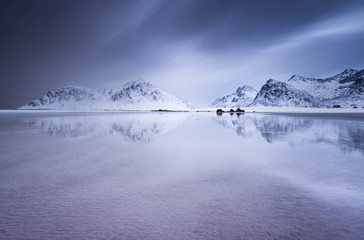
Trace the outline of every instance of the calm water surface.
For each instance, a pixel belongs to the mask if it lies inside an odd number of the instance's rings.
[[[0,113],[0,239],[364,239],[364,116],[360,114],[325,114],[271,114],[249,113],[238,115],[207,113],[91,113],[4,112]]]

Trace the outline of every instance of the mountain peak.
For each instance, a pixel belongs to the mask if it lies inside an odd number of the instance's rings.
[[[312,78],[308,78],[298,75],[295,74],[291,76],[292,77],[288,79],[288,82],[293,81],[300,81],[313,80],[317,80]]]
[[[150,83],[142,78],[140,78],[132,81],[130,81],[125,84],[138,84],[142,83],[142,84],[146,83]]]
[[[300,79],[304,77],[299,75],[293,74],[295,75],[292,75],[290,79]]]
[[[126,83],[121,91],[132,92],[136,92],[134,91],[144,94],[142,95],[153,93],[151,92],[158,91],[159,93],[159,90],[152,84],[148,82],[143,79],[140,79]]]
[[[242,86],[237,88],[236,91],[231,94],[222,97],[215,100],[210,106],[215,107],[245,107],[249,105],[254,99],[258,91],[252,87],[250,86],[244,85]]]
[[[251,87],[246,85],[244,85],[242,86],[237,88],[236,93],[238,93],[243,91],[255,89]]]
[[[353,81],[353,78],[357,78],[354,76],[361,72],[360,71],[353,69],[347,68],[349,69],[346,69],[342,72],[332,77],[328,78],[328,79],[332,79],[341,83],[345,83]]]
[[[342,73],[343,74],[353,74],[359,71],[357,71],[357,70],[349,68],[345,69]]]
[[[279,81],[271,78],[265,83],[274,83]]]

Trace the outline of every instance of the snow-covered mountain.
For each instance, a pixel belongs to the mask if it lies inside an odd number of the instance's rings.
[[[258,92],[257,90],[252,87],[244,85],[244,86],[240,87],[233,93],[229,95],[216,99],[211,105],[211,107],[219,107],[223,108],[227,107],[245,107],[251,104]]]
[[[187,103],[182,101],[175,96],[166,92],[160,90],[150,83],[141,79],[126,84],[120,89],[94,89],[72,86],[67,86],[56,89],[50,90],[43,97],[29,102],[24,106],[23,106],[18,109],[41,109],[64,110],[156,110],[160,109],[175,110],[186,110],[191,108]]]
[[[250,106],[267,106],[290,107],[331,107],[334,105],[339,105],[342,107],[360,107],[364,106],[364,69],[361,70],[347,69],[345,71],[332,77],[323,79],[319,78],[310,78],[294,75],[288,80],[283,82],[271,79],[264,84],[259,92]]]

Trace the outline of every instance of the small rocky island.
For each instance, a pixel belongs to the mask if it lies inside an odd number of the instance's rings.
[[[229,111],[224,111],[221,109],[217,109],[216,112],[219,116],[220,115],[224,113],[228,113],[233,114],[235,113],[240,114],[245,112],[245,110],[243,109],[237,108],[235,111],[232,107]]]

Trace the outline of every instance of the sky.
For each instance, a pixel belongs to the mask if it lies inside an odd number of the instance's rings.
[[[48,90],[66,85],[74,85],[95,88],[118,88],[127,82],[141,78],[152,83],[158,88],[171,93],[195,106],[202,107],[208,106],[216,98],[232,93],[240,86],[249,85],[259,89],[270,78],[283,81],[295,74],[308,77],[330,77],[348,68],[364,69],[364,1],[360,0],[298,0],[239,0],[127,0],[1,0],[0,7],[0,108],[17,108],[36,98],[43,96]]]

